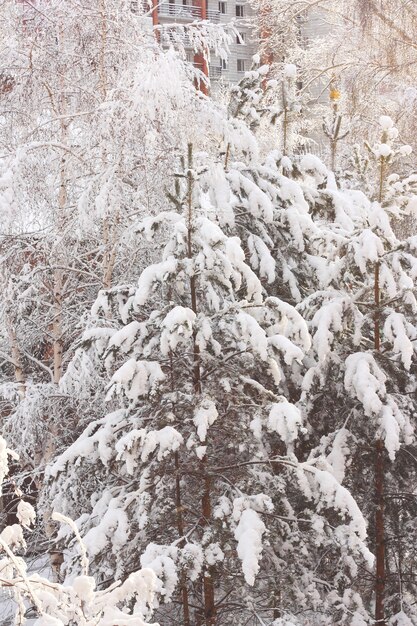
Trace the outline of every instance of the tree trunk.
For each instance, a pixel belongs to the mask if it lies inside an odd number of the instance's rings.
[[[287,110],[286,105],[284,105],[283,128],[283,156],[287,156],[288,146],[287,147],[288,140],[288,114]]]
[[[178,535],[180,539],[184,537],[185,531],[183,511],[181,487],[181,470],[179,453],[175,452],[174,456],[175,468],[175,495],[176,517]],[[180,581],[180,586],[183,612],[184,626],[191,626],[190,614],[189,597],[188,593],[186,575],[181,572]],[[175,390],[174,366],[173,363],[172,353],[170,353],[171,390],[173,393]],[[180,542],[183,544],[184,540]]]
[[[103,226],[103,241],[104,245],[103,266],[103,289],[110,289],[113,282],[113,274],[119,242],[118,231],[117,227],[119,223],[120,219],[119,213],[117,211],[112,229],[109,216],[105,218]]]
[[[55,384],[58,384],[62,376],[63,347],[62,338],[62,317],[63,295],[63,279],[62,270],[56,269],[54,273],[53,310],[53,321],[52,325],[53,345],[53,380]]]
[[[206,626],[215,626],[216,622],[216,611],[213,574],[212,569],[208,568],[203,571],[203,587],[204,617]],[[193,161],[192,158],[192,144],[188,145],[188,208],[187,225],[188,229],[187,242],[187,255],[189,259],[193,258],[192,242],[193,228],[193,188],[194,182],[192,170]],[[204,526],[209,526],[212,514],[211,507],[211,479],[207,474],[208,457],[206,453],[200,462],[201,472],[204,483],[204,489],[201,501],[202,513],[201,524]],[[193,336],[193,381],[194,393],[198,396],[202,394],[201,371],[201,357],[199,347],[196,340],[196,332],[194,329]],[[190,280],[190,287],[191,307],[196,316],[198,312],[197,299],[197,285],[195,275],[192,274]]]
[[[271,6],[269,2],[264,1],[261,5],[260,12],[260,18],[261,30],[260,34],[262,58],[261,59],[261,64],[271,66],[274,59],[270,41],[272,33],[271,25],[272,15]],[[266,88],[266,79],[263,82],[263,87]]]
[[[216,614],[215,595],[213,573],[212,568],[208,568],[203,573],[204,614],[206,626],[216,626]],[[203,522],[206,526],[210,524],[211,516],[212,512],[211,507],[211,481],[210,477],[206,475],[204,481],[204,491],[202,499],[202,508]],[[206,470],[207,456],[205,456],[202,461],[202,466],[205,474]]]
[[[209,68],[207,60],[207,54],[203,53],[206,52],[203,50],[196,53],[194,57],[194,62],[195,66],[199,68],[202,72],[207,79],[209,75]],[[195,0],[195,5],[200,8],[201,20],[207,20],[207,0]],[[208,85],[206,82],[200,81],[196,86],[204,95],[208,95]]]
[[[334,174],[335,171],[336,165],[336,163],[337,140],[333,138],[332,138],[330,144],[331,142],[331,170]]]
[[[386,626],[385,617],[385,583],[386,579],[385,570],[385,531],[384,508],[384,444],[382,440],[377,440],[375,448],[375,492],[376,496],[375,527],[376,557],[376,572],[375,595],[375,622],[380,626]]]
[[[225,163],[224,168],[227,172],[228,168],[230,155],[230,142],[227,143],[227,144],[225,156]]]
[[[178,451],[174,456],[175,461],[176,479],[175,501],[176,507],[177,527],[178,533],[180,538],[184,536],[184,527],[183,514],[181,490],[181,481],[179,457]],[[184,623],[183,621],[184,626],[191,626],[189,601],[188,592],[185,573],[182,573],[180,578],[181,588],[181,594],[183,609]]]
[[[26,380],[20,354],[15,327],[7,314],[6,315],[6,324],[10,346],[12,360],[14,369],[15,379],[18,385],[18,392],[21,400],[25,397],[26,389]]]
[[[101,37],[100,60],[100,84],[103,100],[106,98],[107,88],[106,59],[105,55],[107,46],[107,20],[106,9],[104,0],[100,0],[100,5],[101,29]]]
[[[63,330],[62,326],[63,318],[64,280],[63,270],[56,268],[54,272],[53,303],[53,320],[52,325],[53,347],[53,379],[55,384],[58,384],[62,376],[63,340]],[[57,229],[61,240],[65,234],[66,220],[66,209],[68,200],[67,179],[67,169],[66,156],[61,156],[60,171],[60,183],[58,201],[57,220]],[[65,264],[65,259],[61,246],[64,244],[60,241],[55,252],[55,261],[57,266]],[[61,121],[61,140],[64,146],[67,142],[68,129],[66,121]],[[64,84],[61,82],[61,93],[59,99],[63,116],[66,111],[64,91]]]
[[[380,626],[385,626],[385,583],[386,579],[385,568],[385,531],[384,508],[384,443],[380,438],[375,445],[375,541],[376,563],[375,598],[375,621]],[[376,263],[375,267],[374,290],[374,302],[375,306],[374,319],[374,347],[376,351],[380,351],[380,264]],[[382,182],[383,178],[381,174],[380,195],[382,192]]]
[[[159,11],[158,13],[159,0],[152,0],[152,22],[154,31],[154,35],[157,42],[159,43],[160,41],[160,31],[158,27],[159,25]]]

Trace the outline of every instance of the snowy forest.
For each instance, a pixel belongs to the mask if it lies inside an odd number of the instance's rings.
[[[88,0],[0,0],[0,626],[417,626],[417,6],[414,0]]]

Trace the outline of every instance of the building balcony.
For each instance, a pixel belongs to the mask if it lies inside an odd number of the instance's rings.
[[[174,32],[171,32],[167,30],[162,30],[161,35],[160,41],[163,47],[168,47],[176,44],[184,47],[185,48],[192,48],[191,41],[187,34]]]
[[[209,75],[212,80],[218,80],[222,78],[222,74],[227,70],[221,70],[223,69],[219,66],[215,66],[211,65],[209,67]]]
[[[191,6],[179,4],[167,3],[163,3],[158,6],[158,12],[160,17],[166,17],[188,21],[192,21],[201,19],[201,8],[197,6]]]
[[[220,12],[216,10],[211,10],[210,8],[207,12],[207,16],[208,20],[215,22],[219,22],[220,20]]]
[[[168,19],[171,21],[181,21],[188,22],[202,19],[201,7],[197,6],[181,4],[177,3],[164,2],[159,4],[157,9],[159,18]],[[209,21],[218,22],[220,21],[220,11],[209,9],[207,12],[207,18]],[[151,10],[147,1],[148,0],[144,0],[144,10],[147,12]]]
[[[218,81],[222,81],[226,83],[232,83],[237,84],[245,75],[245,71],[237,71],[233,69],[229,66],[227,67],[223,67],[216,65],[209,65],[209,73],[210,79],[214,82]]]

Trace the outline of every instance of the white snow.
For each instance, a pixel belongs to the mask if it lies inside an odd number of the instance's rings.
[[[237,549],[237,553],[242,563],[242,569],[245,580],[251,586],[255,585],[255,580],[260,568],[259,561],[261,557],[263,549],[262,538],[266,531],[266,527],[258,513],[254,510],[249,508],[244,510],[241,514],[239,521],[234,533],[235,538],[238,542]]]
[[[208,428],[217,420],[218,414],[215,403],[209,398],[205,398],[197,408],[195,412],[193,420],[195,425],[197,429],[197,434],[201,442],[205,441],[207,437]]]
[[[250,234],[247,241],[250,254],[250,261],[252,266],[255,270],[259,270],[260,276],[267,279],[268,283],[272,283],[275,278],[275,274],[276,262],[270,252],[268,247],[260,237],[254,234]]]
[[[269,412],[267,423],[268,430],[272,432],[276,432],[287,446],[291,446],[298,437],[300,428],[302,425],[302,417],[298,408],[283,398],[281,402],[273,404]]]
[[[394,123],[391,117],[384,115],[379,118],[379,122],[382,129],[386,131],[394,127]]]
[[[400,313],[392,312],[386,319],[383,328],[384,337],[390,342],[392,343],[394,352],[399,353],[404,366],[406,370],[410,369],[412,360],[414,353],[414,346],[409,336],[411,333],[411,338],[415,339],[415,330],[411,325],[407,324],[406,318]]]
[[[349,443],[348,442],[350,434],[346,428],[343,428],[335,433],[331,451],[326,458],[327,463],[330,465],[333,474],[338,482],[342,484],[345,476],[346,466],[346,459],[348,458],[350,451]]]
[[[283,68],[283,73],[284,77],[294,80],[297,78],[297,69],[296,65],[292,64],[285,64]]]
[[[234,323],[236,337],[241,338],[242,342],[256,354],[258,354],[262,360],[266,361],[268,358],[268,339],[265,332],[254,318],[247,313],[241,310],[236,316]]]
[[[194,324],[196,317],[195,313],[191,309],[180,306],[176,306],[166,315],[162,323],[162,330],[160,343],[162,355],[167,355],[170,351],[174,351],[180,343],[184,343],[192,337]]]
[[[365,415],[369,416],[381,414],[383,404],[382,400],[385,396],[386,392],[385,384],[386,380],[386,376],[380,369],[371,354],[359,352],[348,356],[345,363],[346,367],[344,383],[347,391],[355,397],[357,397],[364,407]]]
[[[36,519],[36,514],[35,510],[31,504],[20,499],[17,509],[17,517],[20,524],[26,528],[30,527],[35,523]]]
[[[134,304],[136,307],[145,305],[151,293],[154,286],[159,283],[159,284],[166,280],[168,276],[175,273],[177,266],[177,261],[173,256],[161,262],[148,266],[142,273],[139,279],[138,284],[134,298]]]
[[[381,143],[381,144],[376,145],[374,150],[377,157],[386,158],[388,158],[392,153],[392,149],[390,145],[385,143]]]
[[[399,148],[399,152],[401,155],[402,156],[406,157],[411,155],[413,151],[413,149],[411,146],[407,145],[403,145]]]
[[[165,380],[165,376],[158,362],[146,361],[138,361],[134,358],[131,358],[115,372],[111,379],[107,399],[111,399],[114,394],[119,394],[123,392],[129,400],[136,401],[143,396],[147,395],[155,390],[159,384]]]
[[[380,238],[374,232],[369,229],[365,229],[361,233],[353,242],[354,250],[354,259],[360,270],[364,275],[367,270],[367,262],[375,263],[384,254],[384,246]]]
[[[128,474],[133,474],[139,457],[143,461],[147,461],[151,454],[158,448],[157,459],[160,461],[172,452],[177,451],[184,442],[182,435],[173,426],[166,426],[159,430],[134,429],[121,437],[116,444],[117,458],[126,462]]]

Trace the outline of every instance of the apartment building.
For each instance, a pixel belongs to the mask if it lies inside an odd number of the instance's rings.
[[[212,56],[208,69],[204,67],[204,61],[200,55],[195,55],[192,48],[188,46],[187,57],[193,62],[209,73],[212,85],[219,83],[237,83],[251,66],[253,56],[258,52],[258,43],[255,22],[255,12],[248,0],[142,0],[148,13],[152,7],[151,11],[154,25],[159,24],[166,27],[161,37],[161,45],[168,46],[170,42],[169,24],[186,24],[196,20],[205,19],[221,24],[233,24],[237,32],[233,39],[227,60],[218,58]],[[319,10],[315,9],[302,17],[299,23],[301,40],[308,46],[316,38],[327,33],[328,27],[326,20],[326,14]],[[322,92],[324,84],[319,81],[313,87],[313,96],[320,100],[326,97]],[[187,51],[187,39],[184,37],[184,43]]]
[[[207,19],[215,23],[224,24],[233,23],[237,31],[236,35],[230,47],[230,53],[227,60],[218,58],[212,57],[208,70],[212,83],[220,82],[231,83],[236,83],[251,66],[252,58],[257,50],[257,45],[249,19],[253,16],[253,10],[247,0],[163,0],[154,3],[153,16],[153,23],[167,26],[171,24],[186,24],[199,19]],[[190,45],[187,55],[196,65],[200,65],[202,61],[201,57],[195,55]],[[169,29],[166,29],[161,38],[161,45],[169,45],[170,41]],[[187,50],[187,42],[185,38],[184,43]]]
[[[235,83],[239,81],[244,73],[249,70],[252,64],[252,57],[257,53],[257,43],[251,19],[254,14],[252,7],[246,0],[208,0],[209,9],[218,11],[221,23],[233,23],[238,32],[233,41],[230,47],[230,53],[226,62],[219,59],[213,59],[210,69],[210,76],[212,80],[222,80],[229,83]]]

